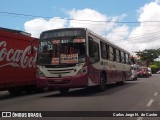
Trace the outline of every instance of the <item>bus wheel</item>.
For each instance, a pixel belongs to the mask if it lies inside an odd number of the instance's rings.
[[[63,94],[67,94],[69,92],[69,88],[59,88],[60,93]]]
[[[123,74],[122,79],[123,80],[117,83],[120,85],[125,85],[126,81],[126,76],[127,75]]]
[[[105,91],[106,87],[106,78],[105,74],[101,74],[100,79],[99,91],[101,92]]]

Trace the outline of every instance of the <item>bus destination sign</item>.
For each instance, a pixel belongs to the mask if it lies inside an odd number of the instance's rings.
[[[63,30],[57,30],[47,31],[42,33],[40,39],[47,39],[65,37],[84,37],[85,35],[85,30],[83,29],[65,29]]]

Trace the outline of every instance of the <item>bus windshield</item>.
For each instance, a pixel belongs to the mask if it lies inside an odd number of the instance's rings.
[[[59,39],[54,39],[42,41],[39,42],[39,45],[38,64],[43,65],[53,65],[57,66],[64,65],[72,64],[83,63],[85,62],[85,55],[86,51],[85,44],[85,39],[83,38],[68,38],[62,39],[63,38]]]

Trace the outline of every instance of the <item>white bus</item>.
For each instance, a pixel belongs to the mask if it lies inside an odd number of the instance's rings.
[[[117,46],[102,37],[91,31],[85,28],[66,28],[62,29],[58,29],[47,31],[41,32],[39,43],[37,65],[38,63],[37,72],[37,87],[45,87],[54,88],[58,89],[61,93],[67,93],[69,90],[69,88],[78,88],[92,86],[98,86],[100,91],[105,91],[106,84],[113,83],[119,83],[124,84],[125,80],[130,79],[131,73],[131,67],[129,63],[129,58],[130,53],[120,47]]]

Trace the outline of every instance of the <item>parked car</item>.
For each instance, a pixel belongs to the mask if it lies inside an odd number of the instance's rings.
[[[160,70],[159,70],[155,73],[160,74]]]
[[[150,76],[152,76],[152,72],[151,68],[148,67],[148,72]]]
[[[150,75],[149,71],[147,67],[140,67],[137,72],[138,77],[149,77]]]

